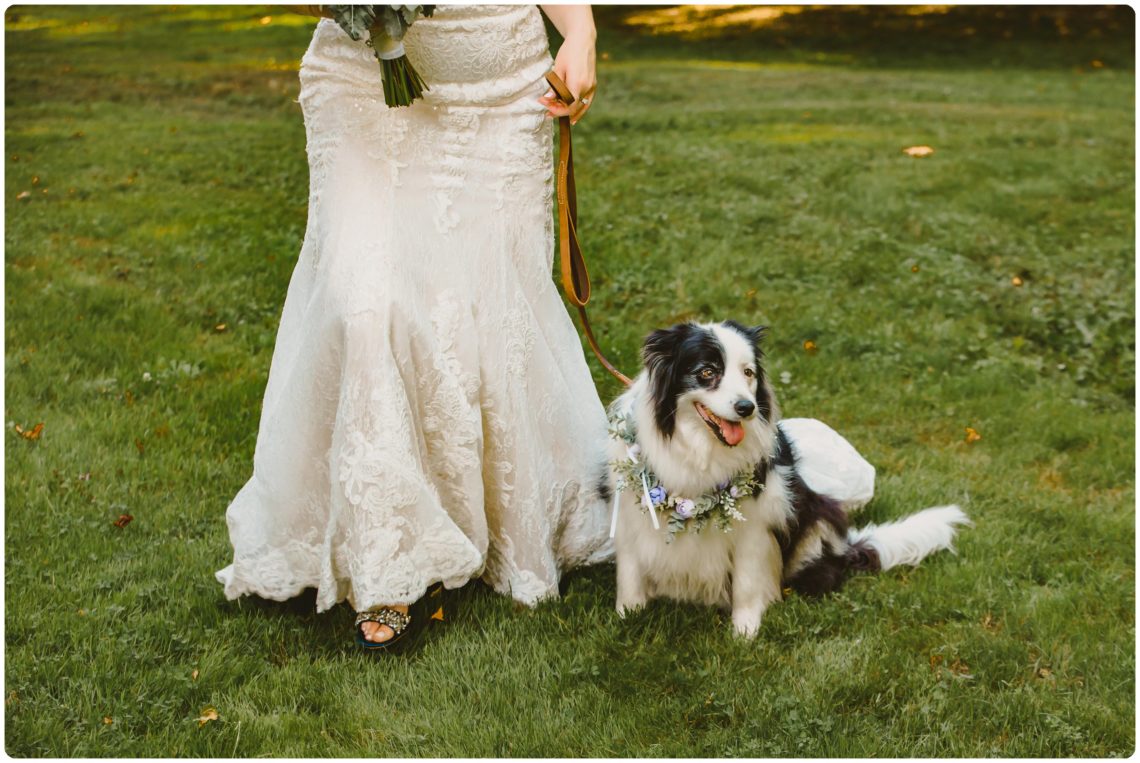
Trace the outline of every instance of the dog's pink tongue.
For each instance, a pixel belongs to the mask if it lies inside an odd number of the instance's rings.
[[[744,430],[742,425],[738,422],[733,422],[721,420],[721,432],[728,444],[734,446],[741,442],[744,437]]]

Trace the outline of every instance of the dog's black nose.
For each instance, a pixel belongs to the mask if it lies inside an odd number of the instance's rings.
[[[752,401],[745,399],[741,399],[735,403],[734,408],[737,413],[742,417],[749,417],[754,411],[756,406]]]

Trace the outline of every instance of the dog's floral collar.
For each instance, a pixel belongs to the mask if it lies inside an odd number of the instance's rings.
[[[618,476],[610,532],[611,539],[616,531],[617,510],[620,493],[626,489],[641,490],[641,508],[648,512],[656,530],[659,526],[657,511],[666,511],[670,542],[677,533],[688,530],[698,534],[710,521],[723,531],[731,531],[733,520],[745,521],[737,506],[740,499],[759,495],[765,485],[753,468],[743,470],[711,491],[694,498],[668,493],[642,457],[641,450],[636,440],[636,430],[628,415],[613,415],[609,419],[609,436],[624,442],[628,458],[611,461],[610,465]]]

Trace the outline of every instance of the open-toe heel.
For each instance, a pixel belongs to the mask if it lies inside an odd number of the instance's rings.
[[[355,620],[356,644],[368,651],[382,650],[398,651],[409,646],[431,621],[445,621],[447,617],[442,584],[436,583],[428,589],[424,596],[411,605],[406,614],[390,607],[381,607],[357,613]],[[369,641],[364,636],[362,625],[366,622],[375,622],[390,627],[394,633],[391,638],[380,642]]]

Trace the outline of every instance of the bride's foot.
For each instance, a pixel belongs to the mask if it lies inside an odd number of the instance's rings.
[[[390,626],[375,622],[367,621],[360,624],[360,628],[366,641],[377,643],[381,643],[389,640],[394,637],[395,633]],[[406,605],[392,605],[387,608],[407,615],[409,607]]]

